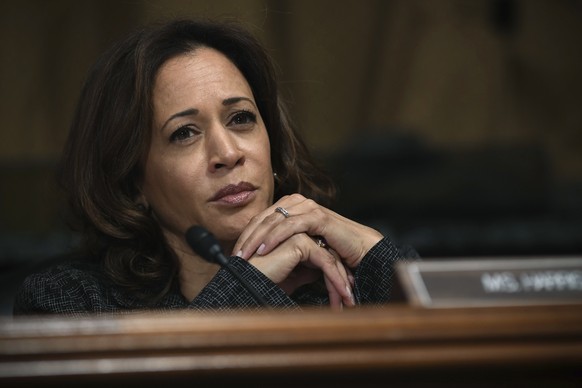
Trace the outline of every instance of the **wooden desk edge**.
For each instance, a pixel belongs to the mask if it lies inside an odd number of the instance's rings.
[[[424,309],[398,306],[367,307],[340,313],[323,310],[308,310],[303,312],[237,311],[209,314],[187,312],[151,313],[69,319],[60,317],[22,318],[0,321],[0,380],[56,376],[89,376],[173,373],[179,372],[197,375],[219,372],[234,375],[250,373],[289,373],[313,371],[399,371],[423,368],[495,367],[522,366],[541,368],[567,368],[582,364],[582,305],[449,309]]]

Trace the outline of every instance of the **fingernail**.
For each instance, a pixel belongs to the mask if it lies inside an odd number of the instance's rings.
[[[351,289],[349,286],[346,286],[346,289],[352,303],[353,305],[357,304],[355,302],[355,299]]]
[[[262,254],[265,249],[265,247],[266,247],[264,243],[262,244],[261,244],[257,250],[257,254],[262,255]]]
[[[243,254],[242,250],[239,250],[236,254],[235,256],[242,258],[243,258]]]

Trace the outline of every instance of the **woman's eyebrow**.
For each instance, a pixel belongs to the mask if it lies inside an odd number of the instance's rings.
[[[162,126],[160,130],[162,131],[166,127],[169,122],[175,119],[180,117],[197,115],[199,112],[199,110],[194,108],[190,108],[190,109],[185,110],[174,114],[169,117]]]
[[[255,105],[253,100],[247,97],[241,97],[243,96],[239,97],[231,97],[224,100],[223,100],[222,104],[225,106],[232,105],[244,100],[245,101],[247,101],[254,105]]]

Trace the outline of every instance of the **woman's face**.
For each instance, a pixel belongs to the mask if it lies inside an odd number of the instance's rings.
[[[270,145],[267,132],[247,81],[234,64],[218,51],[204,47],[170,60],[161,67],[155,81],[153,92],[153,107],[154,117],[151,144],[145,164],[141,199],[150,206],[169,242],[177,250],[186,249],[184,234],[191,225],[203,225],[227,248],[234,243],[251,218],[273,202],[274,181],[270,159]]]

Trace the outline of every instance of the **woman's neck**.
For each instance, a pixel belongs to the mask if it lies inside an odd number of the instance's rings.
[[[180,261],[179,280],[181,293],[189,301],[193,300],[212,279],[216,274],[220,268],[218,264],[210,263],[197,256],[189,256],[187,257],[181,256]]]
[[[193,252],[184,239],[173,234],[167,233],[166,237],[168,244],[175,253],[179,262],[179,272],[178,276],[181,293],[187,300],[192,301],[212,279],[216,274],[220,268],[219,264],[212,263],[205,260]],[[225,245],[220,245],[224,249]],[[234,243],[232,243],[231,250]]]

